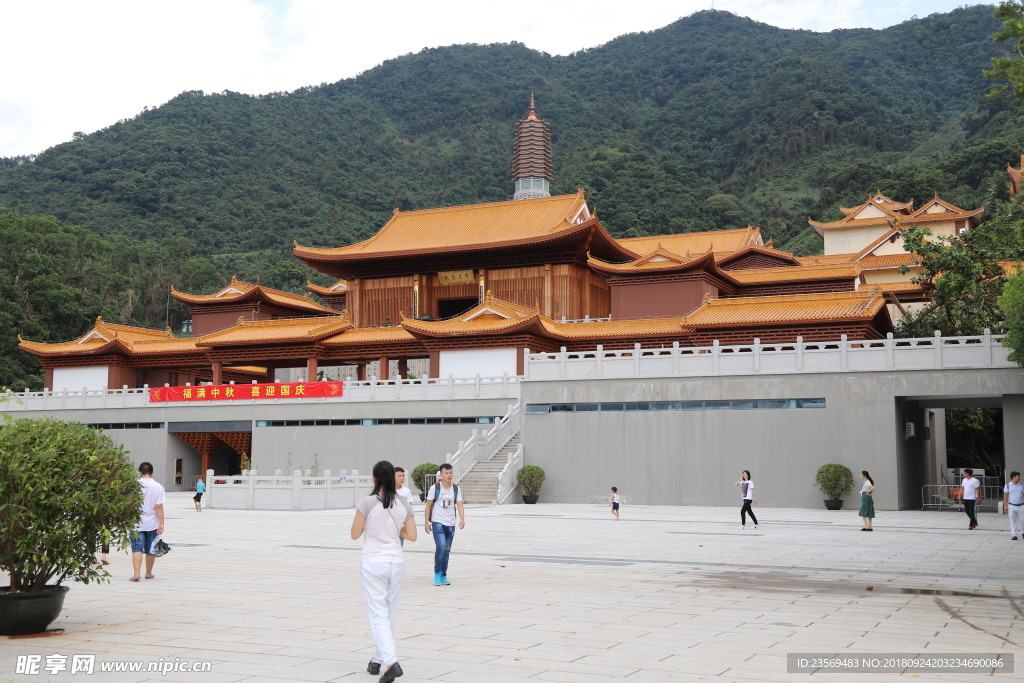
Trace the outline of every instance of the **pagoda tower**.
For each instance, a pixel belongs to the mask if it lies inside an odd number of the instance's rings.
[[[513,177],[515,184],[514,200],[529,198],[550,197],[549,183],[552,179],[552,162],[550,133],[547,123],[536,116],[534,96],[531,92],[530,108],[527,117],[519,122],[516,127],[513,166]]]

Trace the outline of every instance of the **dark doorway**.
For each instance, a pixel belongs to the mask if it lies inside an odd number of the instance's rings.
[[[438,301],[438,319],[447,319],[458,315],[472,308],[478,304],[478,299],[474,297],[472,298],[444,299]]]

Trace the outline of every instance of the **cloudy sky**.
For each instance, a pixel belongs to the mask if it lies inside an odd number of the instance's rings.
[[[565,54],[604,43],[624,33],[654,30],[695,12],[714,7],[779,27],[819,31],[855,27],[883,28],[919,16],[951,10],[966,4],[961,0],[545,0],[530,2],[492,2],[485,0],[379,0],[372,2],[345,0],[10,0],[0,6],[4,26],[5,62],[0,72],[0,156],[35,154],[71,138],[75,131],[89,133],[164,103],[184,90],[231,91],[261,94],[338,81],[371,68],[392,57],[446,44],[518,41],[549,54]]]

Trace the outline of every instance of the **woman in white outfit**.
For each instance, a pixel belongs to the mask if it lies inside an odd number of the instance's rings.
[[[388,683],[403,675],[395,650],[394,631],[398,612],[401,582],[404,572],[404,561],[400,538],[416,541],[417,529],[411,504],[396,495],[394,466],[386,460],[375,464],[372,472],[374,484],[373,493],[357,504],[351,530],[352,539],[364,538],[360,572],[367,602],[371,631],[377,648],[366,670],[376,676],[383,667],[384,671],[378,681]]]

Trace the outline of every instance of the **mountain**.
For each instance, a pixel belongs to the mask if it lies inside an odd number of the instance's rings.
[[[897,198],[922,200],[936,192],[967,209],[1005,191],[1004,168],[1024,151],[1024,113],[1015,101],[982,99],[991,85],[980,72],[1002,48],[991,40],[999,25],[990,6],[973,6],[906,22],[883,30],[855,29],[819,33],[779,29],[721,11],[702,11],[656,31],[631,34],[568,56],[551,56],[518,44],[458,45],[397,57],[350,80],[257,97],[234,93],[184,92],[166,104],[30,158],[0,159],[0,212],[54,216],[62,224],[79,227],[109,246],[109,268],[129,272],[127,284],[109,287],[82,315],[121,313],[120,323],[163,324],[173,317],[166,301],[167,276],[178,273],[178,288],[211,287],[233,275],[300,292],[308,277],[326,282],[290,257],[292,240],[312,246],[337,246],[369,237],[399,208],[403,210],[510,199],[513,125],[525,115],[531,91],[536,94],[539,115],[551,124],[554,147],[554,194],[585,188],[603,223],[615,236],[637,236],[758,225],[779,245],[806,254],[821,248],[806,218],[835,219],[840,205],[858,205],[869,191],[880,189]],[[171,267],[159,260],[178,254],[188,267]],[[135,299],[127,309],[114,300],[130,289]],[[162,275],[146,280],[147,262]]]

